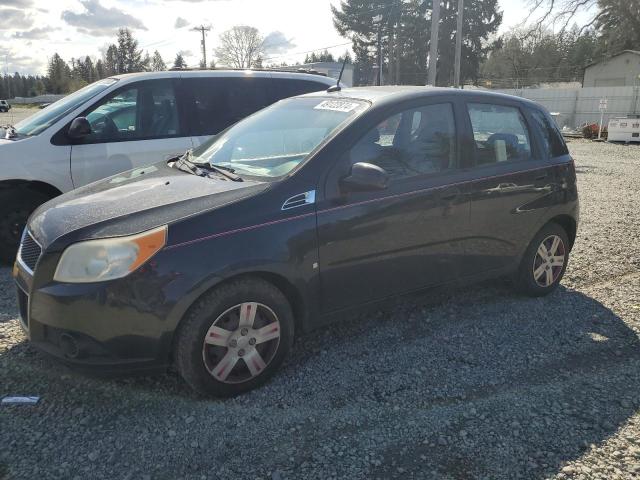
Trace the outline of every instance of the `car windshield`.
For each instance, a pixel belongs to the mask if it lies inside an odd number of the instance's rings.
[[[70,112],[82,105],[86,101],[102,92],[115,83],[117,79],[105,79],[89,85],[55,102],[44,109],[20,122],[15,125],[16,132],[20,135],[37,135],[55,123]]]
[[[307,97],[285,100],[263,110],[240,122],[218,136],[205,143],[193,152],[193,161],[197,163],[208,163],[232,169],[240,175],[272,178],[286,175],[303,162],[319,145],[352,117],[366,108],[367,103],[351,99],[331,99],[312,97]]]

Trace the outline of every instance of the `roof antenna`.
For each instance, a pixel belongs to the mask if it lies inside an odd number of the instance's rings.
[[[342,90],[341,89],[340,82],[348,59],[348,55],[345,51],[345,55],[341,70],[338,78],[337,81],[336,85],[329,87],[327,90],[328,93],[338,92]]]

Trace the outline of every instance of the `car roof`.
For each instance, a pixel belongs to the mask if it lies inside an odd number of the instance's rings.
[[[472,97],[476,99],[479,97],[487,97],[487,99],[505,99],[512,100],[538,107],[540,106],[534,102],[520,97],[494,92],[474,89],[472,90],[458,89],[446,87],[412,86],[369,86],[365,87],[360,87],[342,88],[341,90],[332,92],[321,92],[307,93],[299,97],[315,97],[338,98],[361,100],[370,102],[373,104],[392,103],[408,100],[417,100],[422,98],[453,95],[465,97]]]
[[[116,75],[109,78],[127,81],[125,82],[128,83],[135,80],[150,79],[177,78],[215,78],[219,77],[226,78],[243,78],[247,77],[264,78],[278,78],[310,81],[323,84],[330,86],[335,84],[336,80],[332,78],[317,74],[297,72],[292,72],[269,70],[234,70],[230,69],[220,70],[174,70],[155,72],[144,72]]]

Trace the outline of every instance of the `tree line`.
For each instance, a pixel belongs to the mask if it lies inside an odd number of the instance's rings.
[[[640,49],[640,3],[626,0],[567,0],[555,19],[548,15],[528,28],[513,29],[501,35],[496,34],[503,19],[496,0],[465,0],[461,77],[466,83],[495,88],[525,87],[544,83],[581,81],[585,65],[625,49]],[[432,0],[344,0],[331,8],[335,27],[340,34],[352,40],[353,59],[347,52],[347,62],[354,64],[354,83],[359,86],[373,84],[381,50],[385,84],[426,84],[428,55],[430,45]],[[140,48],[131,31],[125,28],[119,30],[115,43],[109,45],[97,61],[88,56],[73,58],[68,63],[56,53],[48,61],[47,74],[43,76],[13,74],[0,76],[0,98],[25,97],[48,93],[68,93],[96,80],[118,74],[188,67],[180,52],[169,67],[157,50],[150,54]],[[214,53],[219,65],[235,68],[261,68],[264,64],[277,65],[267,55],[265,39],[255,27],[235,26],[221,34]],[[437,85],[452,85],[457,13],[457,0],[444,0],[441,4]],[[566,12],[578,13],[587,6],[596,12],[592,20],[583,25],[568,26],[571,19]],[[327,49],[305,55],[303,63],[342,61],[344,56],[336,58]],[[565,22],[559,31],[547,30],[544,26],[559,19]],[[540,0],[537,4],[554,6],[554,0]],[[215,68],[216,64],[213,60],[208,67]],[[280,62],[279,67],[289,66]]]
[[[146,71],[162,71],[167,69],[167,65],[158,51],[154,51],[152,55],[138,47],[138,42],[129,29],[124,28],[119,30],[115,43],[109,45],[105,50],[101,58],[94,61],[90,56],[72,58],[70,62],[65,61],[57,52],[48,60],[46,76],[32,75],[23,76],[17,73],[0,77],[0,98],[29,97],[47,93],[54,94],[63,94],[72,92],[88,84],[113,75]],[[175,68],[185,68],[186,64],[182,55],[177,54],[174,63]]]

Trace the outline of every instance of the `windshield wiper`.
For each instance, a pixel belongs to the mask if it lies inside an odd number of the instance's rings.
[[[4,129],[5,131],[5,139],[9,139],[16,138],[18,135],[17,130],[12,125],[8,124],[0,126],[0,129]]]
[[[233,169],[228,168],[207,163],[202,164],[193,162],[192,160],[193,156],[192,149],[188,149],[185,154],[178,159],[174,165],[177,169],[200,176],[208,176],[207,171],[213,171],[233,181],[237,181],[241,182],[244,180],[241,177],[235,174]]]

